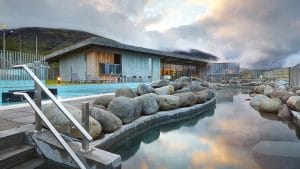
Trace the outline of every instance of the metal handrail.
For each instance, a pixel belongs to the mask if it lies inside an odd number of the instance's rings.
[[[15,68],[22,68],[32,77],[35,82],[45,93],[64,114],[78,129],[86,139],[90,142],[94,139],[92,137],[82,126],[69,112],[62,104],[62,103],[58,101],[58,100],[49,90],[40,80],[29,68],[27,65],[16,65],[12,67]]]
[[[81,169],[86,169],[86,168],[82,162],[81,162],[79,158],[71,148],[65,141],[60,134],[55,128],[52,124],[39,108],[34,102],[31,98],[27,93],[17,92],[12,93],[15,95],[24,97],[35,111],[44,122],[57,139],[64,148],[69,154],[76,163]]]

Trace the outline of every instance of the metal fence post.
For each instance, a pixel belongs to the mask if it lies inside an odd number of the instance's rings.
[[[89,132],[89,103],[85,102],[84,101],[81,105],[82,113],[82,125],[87,132]],[[90,151],[90,147],[89,142],[86,138],[82,137],[82,146],[81,151],[86,152]]]
[[[35,103],[39,108],[40,110],[41,108],[41,100],[42,98],[41,93],[42,91],[38,84],[35,81],[34,85],[35,91]],[[42,121],[38,114],[35,111],[35,131],[37,132],[42,131]],[[35,61],[34,64],[34,72],[39,79],[41,78],[41,62],[37,61]]]

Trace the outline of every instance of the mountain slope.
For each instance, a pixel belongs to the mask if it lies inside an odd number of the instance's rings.
[[[12,29],[6,30],[6,50],[15,51],[19,51],[20,37],[21,39],[21,46],[22,52],[26,52],[35,53],[35,42],[37,36],[38,46],[38,53],[44,55],[48,54],[81,41],[95,36],[102,37],[94,34],[81,31],[64,29],[54,29],[48,28],[32,27],[28,27],[24,28]],[[2,43],[3,33],[1,29],[0,34],[1,39],[0,44],[2,50]]]

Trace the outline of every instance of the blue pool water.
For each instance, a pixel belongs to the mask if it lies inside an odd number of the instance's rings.
[[[61,99],[85,96],[100,94],[107,93],[111,93],[115,91],[116,89],[124,87],[135,88],[136,88],[139,83],[114,83],[112,84],[76,84],[60,86],[61,85],[57,85],[47,86],[50,88],[57,88],[58,93],[57,97]],[[33,82],[28,80],[19,81],[17,80],[15,81],[0,81],[0,92],[6,92],[10,90],[16,90],[33,89]],[[15,104],[20,104],[18,103],[4,103],[0,102],[0,106]]]

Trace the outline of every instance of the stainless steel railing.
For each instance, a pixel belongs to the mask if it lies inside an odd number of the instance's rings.
[[[15,68],[22,68],[31,76],[35,83],[36,96],[36,100],[35,102],[31,99],[27,93],[16,92],[13,94],[17,95],[25,97],[25,98],[29,103],[36,113],[35,115],[36,131],[41,131],[42,129],[42,121],[44,121],[54,135],[70,155],[72,158],[81,169],[85,169],[85,167],[74,152],[73,151],[62,138],[60,135],[51,123],[43,113],[42,114],[41,107],[41,92],[44,91],[45,93],[53,102],[64,114],[72,123],[76,126],[83,136],[82,141],[82,151],[86,152],[89,151],[89,143],[93,140],[92,136],[85,130],[88,130],[88,118],[89,120],[88,111],[88,103],[83,103],[82,106],[82,110],[83,110],[82,114],[83,122],[85,127],[82,126],[58,100],[41,81],[38,77],[41,66],[40,62],[36,62],[35,65],[35,73],[31,71],[29,67],[26,65],[16,65],[12,67]]]
[[[43,113],[40,109],[31,98],[27,93],[18,92],[14,92],[14,95],[21,96],[25,98],[31,106],[41,119],[44,123],[50,130],[54,135],[59,142],[72,158],[78,166],[82,169],[86,169],[86,168],[83,163],[82,163],[78,157],[71,148],[65,141],[60,134],[55,128],[45,115]]]
[[[62,104],[50,91],[40,80],[34,73],[34,72],[31,71],[27,65],[16,65],[12,67],[15,68],[22,68],[32,77],[35,82],[45,93],[53,102],[65,115],[78,129],[87,140],[92,141],[93,139],[91,136],[82,126],[69,112]]]

